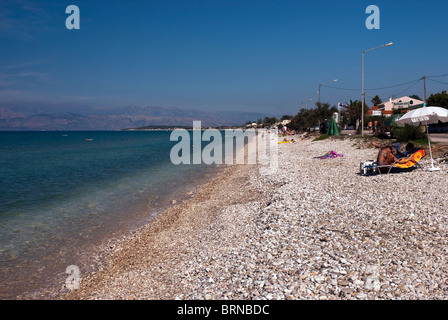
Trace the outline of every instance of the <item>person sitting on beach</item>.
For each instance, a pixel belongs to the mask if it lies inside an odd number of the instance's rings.
[[[410,156],[419,150],[419,148],[415,148],[414,144],[410,142],[405,146],[405,151],[401,152],[400,151],[400,147],[398,142],[397,142],[392,145],[394,146],[388,146],[397,150],[394,153],[394,154],[398,159],[402,158],[406,158]],[[372,145],[376,147],[382,149],[380,148],[389,147],[387,146],[382,146],[374,142],[372,142]]]
[[[377,148],[380,148],[380,150],[377,157],[377,162],[378,166],[389,166],[397,162],[400,163],[405,163],[410,160],[406,158],[403,154],[399,152],[396,146],[381,146],[374,142],[371,143]],[[377,168],[382,172],[386,172],[390,169],[384,168]]]
[[[405,151],[401,152],[400,151],[400,146],[398,142],[397,142],[393,144],[396,148],[398,151],[396,156],[400,159],[401,158],[407,158],[419,150],[419,148],[415,148],[413,143],[409,142],[405,147]]]
[[[410,156],[419,150],[419,148],[415,148],[414,144],[410,142],[405,147],[405,151],[402,153],[404,157],[408,157]]]

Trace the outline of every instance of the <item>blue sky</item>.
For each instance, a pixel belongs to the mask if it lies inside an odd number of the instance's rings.
[[[0,104],[8,105],[49,103],[76,112],[86,106],[97,108],[119,107],[128,105],[191,108],[203,110],[240,110],[278,114],[295,114],[308,97],[309,108],[317,101],[319,84],[338,78],[332,86],[340,88],[321,87],[321,101],[333,104],[361,98],[361,52],[391,42],[395,45],[366,53],[365,70],[365,85],[366,89],[388,87],[416,80],[425,75],[432,76],[448,74],[448,18],[448,2],[444,0],[422,1],[381,1],[377,0],[329,1],[235,0],[91,1],[81,0],[59,1],[1,0],[0,5]],[[367,100],[377,94],[384,99],[390,96],[417,94],[423,97],[423,80],[382,90],[367,90]],[[73,4],[80,8],[80,30],[67,30],[65,8]],[[368,5],[377,5],[380,10],[380,30],[368,30],[364,24],[368,16],[365,12]],[[448,85],[434,80],[448,83],[448,77],[439,77],[427,81],[427,95],[447,89]]]

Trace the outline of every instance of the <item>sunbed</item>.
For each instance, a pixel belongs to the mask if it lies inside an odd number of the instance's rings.
[[[377,162],[370,161],[368,162],[360,162],[360,173],[366,175],[377,172],[381,173],[379,174],[385,173],[387,174],[391,172],[391,170],[395,168],[398,169],[408,169],[412,167],[416,166],[423,169],[419,162],[426,154],[424,149],[419,149],[408,157],[403,159],[403,158],[396,161],[390,165],[378,165]],[[402,161],[406,159],[408,161]]]

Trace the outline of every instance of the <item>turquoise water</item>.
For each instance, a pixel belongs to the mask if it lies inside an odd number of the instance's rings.
[[[79,265],[78,254],[83,246],[120,228],[132,228],[146,222],[163,207],[169,204],[172,198],[185,196],[206,175],[213,172],[215,166],[199,165],[173,165],[170,160],[170,150],[178,142],[170,142],[170,131],[107,131],[103,132],[0,132],[0,280],[1,284],[0,298],[10,298],[27,291],[33,290],[57,273],[63,272],[68,265]]]

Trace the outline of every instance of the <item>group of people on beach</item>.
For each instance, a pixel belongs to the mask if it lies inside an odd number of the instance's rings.
[[[378,121],[376,119],[374,122],[370,121],[368,124],[369,134],[375,133],[377,129],[378,125]]]

